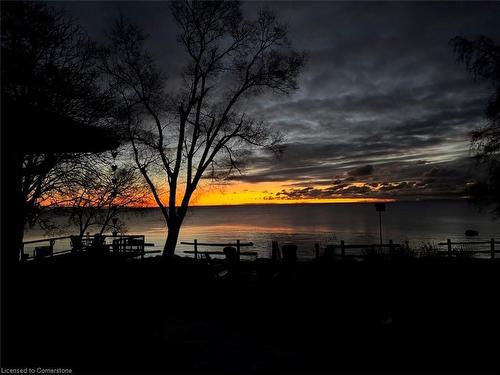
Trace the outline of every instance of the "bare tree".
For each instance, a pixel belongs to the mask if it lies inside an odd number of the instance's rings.
[[[112,151],[113,159],[102,155],[94,155],[86,159],[86,165],[77,169],[75,174],[71,176],[66,185],[51,196],[58,195],[55,199],[59,207],[61,201],[71,208],[70,221],[77,226],[80,238],[91,228],[95,228],[101,236],[105,231],[117,228],[117,223],[113,222],[113,218],[117,219],[118,215],[125,207],[138,206],[144,204],[147,193],[141,177],[136,168],[125,163],[119,163],[116,159],[117,152]]]
[[[153,59],[144,48],[145,35],[139,28],[120,19],[110,33],[110,43],[103,55],[103,66],[109,77],[111,86],[117,93],[122,106],[117,112],[119,120],[124,124],[131,143],[135,160],[150,189],[152,194],[166,221],[168,233],[163,255],[173,255],[181,226],[194,191],[204,177],[223,177],[240,168],[247,150],[254,145],[276,151],[280,147],[280,135],[265,124],[249,117],[244,110],[245,99],[267,92],[286,95],[297,88],[296,80],[305,60],[304,54],[293,49],[287,38],[287,26],[279,21],[275,13],[267,9],[260,10],[255,21],[244,20],[238,2],[216,2],[184,1],[171,3],[172,13],[181,31],[178,40],[188,59],[182,77],[184,84],[182,88],[168,97],[165,91],[165,75],[157,68]]]

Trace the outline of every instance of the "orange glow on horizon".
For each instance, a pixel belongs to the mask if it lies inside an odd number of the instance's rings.
[[[287,190],[294,187],[292,184],[296,181],[285,181],[279,183],[273,182],[251,183],[242,183],[212,184],[208,183],[203,186],[199,186],[193,195],[190,202],[190,206],[213,206],[277,204],[310,204],[333,203],[365,203],[388,202],[394,202],[396,199],[388,198],[358,197],[314,198],[288,199],[281,199],[283,195],[276,195],[283,190]],[[143,202],[143,204],[131,205],[128,207],[143,208],[158,207],[152,195]],[[180,190],[177,197],[176,205],[180,206],[182,199],[183,191]],[[165,192],[161,197],[162,202],[166,205],[168,201],[168,196]],[[61,207],[71,207],[71,202],[64,204],[60,204]],[[50,205],[50,201],[45,202],[40,202],[42,206]],[[354,182],[350,186],[357,186],[361,184]],[[311,187],[321,190],[321,187]]]
[[[234,183],[222,185],[212,185],[200,186],[194,193],[189,206],[215,206],[238,205],[265,204],[279,204],[344,203],[361,203],[392,202],[396,199],[386,198],[366,198],[360,197],[338,198],[330,198],[326,199],[322,198],[298,199],[270,199],[276,193],[287,187],[288,184],[293,183],[293,181],[286,181],[282,183],[265,182],[261,183]],[[148,207],[157,207],[155,202],[152,198],[143,206]],[[181,200],[179,196],[176,203],[180,205]],[[162,202],[167,202],[167,197],[163,197]]]

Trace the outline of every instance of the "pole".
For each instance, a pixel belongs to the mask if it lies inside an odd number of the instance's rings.
[[[495,257],[495,242],[494,238],[491,238],[490,243],[491,259],[494,259]]]
[[[198,259],[198,252],[197,239],[195,239],[194,242],[194,255],[195,259]]]
[[[381,211],[379,211],[379,227],[380,241],[380,245],[384,244],[383,243],[382,238],[382,232],[381,215]]]

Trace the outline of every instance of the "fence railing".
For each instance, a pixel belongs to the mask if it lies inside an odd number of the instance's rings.
[[[347,254],[347,250],[354,249],[369,249],[373,250],[382,249],[386,248],[389,249],[389,254],[393,254],[395,250],[402,247],[402,244],[394,243],[391,239],[388,243],[376,244],[346,244],[344,240],[340,240],[340,244],[333,244],[325,246],[325,256],[333,256],[336,249],[340,250],[340,255],[343,259],[350,254]],[[315,243],[315,256],[317,259],[320,255],[320,247],[319,243]]]
[[[450,257],[464,255],[485,254],[489,254],[491,259],[495,259],[496,253],[500,253],[500,246],[494,246],[496,245],[500,245],[500,242],[493,239],[482,241],[460,241],[454,242],[449,239],[445,242],[441,242],[436,245],[441,246],[446,246],[446,250],[435,249],[437,254],[444,253]],[[346,250],[351,249],[375,249],[389,248],[389,255],[397,254],[396,250],[403,248],[402,244],[397,244],[391,240],[386,244],[346,244],[341,240],[339,245],[327,245],[325,249],[325,254],[328,255],[328,251],[332,251],[335,249],[340,249],[340,255],[342,258],[347,257]],[[488,250],[474,249],[469,246],[488,245],[489,249]],[[315,256],[319,258],[320,251],[318,242],[315,245]],[[452,247],[455,246],[466,246],[466,249],[457,249]]]
[[[68,253],[72,251],[71,249],[67,249],[59,251],[54,253],[54,246],[57,241],[70,239],[72,236],[62,236],[58,237],[55,237],[43,239],[24,241],[21,250],[21,261],[30,260],[34,258],[49,257],[56,256]],[[25,251],[25,245],[37,244],[40,243],[46,243],[46,246],[40,246],[34,248],[34,254],[31,258]]]
[[[476,241],[453,241],[449,239],[445,242],[441,242],[436,245],[441,246],[446,246],[446,250],[437,250],[437,253],[443,253],[450,257],[455,256],[481,254],[489,254],[491,259],[496,258],[496,253],[500,253],[500,242],[492,238],[490,240]],[[23,247],[21,253],[21,260],[31,260],[35,258],[41,258],[57,256],[76,251],[74,248],[68,248],[58,251],[54,251],[55,241],[69,240],[76,236],[61,236],[56,237],[33,240],[23,242]],[[143,246],[154,246],[154,244],[146,243],[144,235],[121,235],[119,236],[103,236],[103,239],[109,238],[113,240],[111,244],[105,244],[111,249],[120,252],[128,252],[133,253],[134,251],[143,257],[145,252]],[[242,251],[242,247],[250,247],[255,245],[251,242],[244,243],[237,239],[235,243],[211,243],[199,242],[196,238],[192,242],[181,242],[182,245],[189,245],[193,246],[193,250],[183,251],[187,254],[194,254],[194,258],[197,260],[200,254],[211,254],[224,255],[223,251],[204,251],[199,249],[199,246],[214,247],[235,247],[238,260],[243,255],[256,256],[259,254],[254,251]],[[352,249],[370,249],[375,251],[378,249],[389,249],[389,255],[395,255],[397,251],[403,247],[401,244],[395,243],[391,240],[387,243],[383,244],[346,244],[343,239],[339,244],[335,244],[327,245],[325,249],[325,255],[333,255],[335,250],[341,250],[339,255],[343,258],[350,255],[348,252]],[[44,243],[47,245],[35,247],[31,258],[25,251],[25,245],[42,244]],[[85,235],[82,239],[85,246],[87,247],[91,245],[93,237],[86,238]],[[315,257],[320,257],[320,246],[317,242],[314,246]],[[471,248],[472,246],[488,246],[488,250],[476,249]],[[147,251],[148,254],[161,252],[161,250]],[[465,246],[466,249],[454,248],[454,246]]]
[[[232,247],[236,248],[236,255],[238,260],[241,255],[258,255],[258,252],[242,252],[240,247],[249,247],[255,245],[251,242],[243,243],[239,240],[236,240],[236,243],[206,243],[200,242],[196,239],[192,242],[181,242],[182,245],[193,245],[193,251],[184,251],[184,253],[190,254],[194,254],[194,258],[198,260],[198,253],[223,255],[224,253],[221,251],[200,251],[197,246],[220,247]]]
[[[21,260],[24,261],[42,258],[52,257],[75,252],[84,251],[98,244],[105,248],[120,253],[124,253],[144,257],[145,253],[144,247],[155,245],[151,243],[145,243],[145,235],[125,235],[111,236],[103,235],[99,237],[101,241],[97,241],[96,236],[85,236],[81,237],[73,235],[64,236],[40,239],[36,240],[24,241],[21,250]],[[57,241],[63,240],[70,240],[70,243],[62,250],[58,251],[54,251],[54,247]],[[34,247],[33,256],[29,256],[25,250],[25,245],[42,244],[45,243],[47,245]],[[161,252],[161,250],[155,250],[146,252],[149,254]],[[106,238],[112,239],[112,243],[108,244],[105,243]],[[73,242],[75,238],[80,240],[77,242]]]
[[[499,241],[495,241],[492,237],[489,241],[472,241],[452,242],[450,238],[445,242],[438,243],[439,246],[447,246],[447,252],[449,257],[463,253],[480,254],[490,254],[490,258],[493,259],[495,258],[495,254],[500,252],[499,250],[496,250],[495,245],[500,243]],[[484,245],[489,245],[489,250],[478,250],[468,249],[464,251],[460,250],[453,249],[453,245],[457,246]]]

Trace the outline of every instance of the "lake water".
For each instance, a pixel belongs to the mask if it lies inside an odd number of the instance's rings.
[[[378,215],[373,204],[298,204],[294,205],[258,205],[236,206],[191,207],[180,234],[179,241],[218,242],[253,242],[252,251],[257,251],[260,257],[268,257],[271,250],[271,241],[275,240],[281,243],[294,243],[298,245],[300,258],[308,258],[313,256],[314,243],[327,244],[338,244],[342,239],[348,244],[370,244],[379,242],[379,226]],[[382,215],[382,232],[384,243],[391,239],[397,244],[407,240],[411,245],[418,246],[424,243],[432,243],[445,242],[447,238],[457,241],[467,240],[463,232],[468,229],[478,230],[479,234],[474,240],[486,240],[492,238],[500,239],[500,221],[492,221],[488,214],[478,212],[477,208],[464,201],[453,201],[400,202],[388,203]],[[166,231],[163,218],[159,209],[129,209],[121,212],[118,218],[126,224],[129,234],[146,234],[146,241],[156,244],[152,249],[161,249],[165,241]],[[39,228],[26,231],[25,240],[44,238],[44,234]],[[183,256],[183,250],[192,250],[192,246],[178,245],[176,252]],[[59,234],[76,233],[71,227]],[[67,219],[61,216],[57,219],[62,223]],[[68,246],[60,242],[59,247]]]

